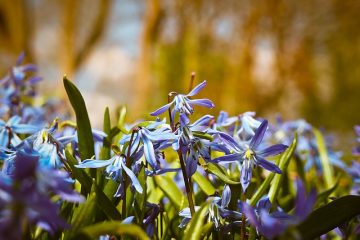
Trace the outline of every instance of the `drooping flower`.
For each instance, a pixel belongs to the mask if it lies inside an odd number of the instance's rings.
[[[240,179],[242,186],[245,191],[249,184],[251,180],[252,176],[252,170],[255,166],[259,166],[267,170],[280,174],[281,170],[273,163],[266,160],[266,157],[276,155],[281,153],[286,150],[287,146],[282,144],[277,144],[269,147],[262,150],[257,150],[263,138],[267,128],[268,124],[267,120],[264,120],[256,131],[249,144],[240,145],[233,140],[229,142],[233,148],[233,153],[220,157],[213,159],[213,161],[218,163],[221,162],[229,163],[230,162],[237,162],[241,173]]]
[[[255,208],[253,208],[246,203],[241,203],[242,205],[243,211],[248,220],[249,223],[254,226],[259,233],[264,236],[268,239],[272,239],[284,233],[286,229],[290,226],[296,225],[305,219],[310,213],[312,209],[316,199],[316,192],[314,188],[309,194],[306,193],[304,185],[298,177],[296,180],[297,192],[295,202],[295,210],[293,216],[286,213],[279,208],[271,212],[271,203],[267,197],[260,200]]]
[[[123,195],[124,186],[123,171],[124,171],[131,181],[133,185],[137,192],[142,193],[143,190],[136,176],[129,166],[127,166],[125,154],[121,153],[120,148],[119,151],[114,152],[114,156],[107,160],[100,160],[86,159],[79,164],[75,167],[82,168],[99,168],[106,167],[106,171],[107,175],[115,181],[120,182],[119,186],[115,194],[116,197],[122,197]],[[142,156],[142,152],[138,152],[131,156],[132,161],[137,161]],[[127,147],[124,151],[126,152]]]
[[[242,214],[238,212],[232,210],[228,210],[227,208],[229,204],[231,197],[231,192],[229,186],[225,184],[221,197],[217,196],[211,196],[211,201],[207,210],[206,214],[209,222],[213,222],[216,230],[220,230],[220,228],[228,224],[227,219],[235,220],[239,220],[242,218]],[[191,215],[190,208],[186,208],[179,212],[179,216],[183,217],[181,224],[178,226],[181,228],[185,227],[190,221],[192,216]],[[199,206],[195,206],[195,212],[201,208]]]
[[[151,113],[152,116],[157,116],[163,113],[169,109],[170,107],[174,106],[171,112],[171,117],[173,121],[175,118],[175,114],[178,113],[180,114],[180,122],[182,126],[188,124],[189,124],[189,120],[188,116],[193,114],[194,110],[193,107],[194,105],[203,106],[208,108],[212,108],[215,106],[214,105],[211,100],[207,99],[190,99],[198,93],[206,86],[206,81],[203,81],[203,82],[196,86],[187,94],[179,94],[175,93],[174,96],[173,100],[169,103],[163,106]]]
[[[178,137],[170,131],[170,127],[162,122],[154,122],[149,125],[144,127],[140,126],[134,128],[131,134],[125,135],[120,139],[119,144],[124,145],[128,143],[131,144],[131,154],[134,154],[136,150],[140,150],[140,146],[143,146],[143,152],[145,159],[149,164],[154,171],[159,170],[159,165],[156,156],[156,152],[171,145],[173,140],[174,140]],[[158,147],[156,150],[154,146]],[[154,143],[159,143],[156,145]]]

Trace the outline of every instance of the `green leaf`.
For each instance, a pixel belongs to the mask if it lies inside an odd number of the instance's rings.
[[[335,191],[338,186],[340,180],[340,176],[338,176],[338,177],[335,184],[334,185],[334,186],[329,189],[326,190],[320,193],[317,197],[316,201],[315,206],[318,206],[323,203],[327,203],[331,194]]]
[[[166,176],[155,176],[154,179],[156,183],[164,193],[170,200],[174,205],[178,211],[180,210],[183,205],[184,201],[184,197],[183,194],[172,179]]]
[[[204,167],[206,171],[211,173],[215,175],[221,179],[223,181],[228,184],[233,185],[240,184],[240,182],[238,182],[231,180],[229,176],[227,174],[224,168],[217,164],[213,163],[209,163],[205,165],[204,166]]]
[[[313,131],[317,142],[319,154],[320,159],[323,170],[323,174],[326,188],[330,188],[335,185],[334,184],[335,182],[333,176],[333,169],[330,163],[330,162],[327,151],[326,144],[324,138],[322,134],[318,129],[314,128],[313,127]]]
[[[74,84],[69,80],[65,76],[63,80],[64,86],[71,104],[75,112],[76,117],[77,131],[78,138],[79,144],[79,151],[81,159],[89,159],[95,155],[94,150],[94,143],[93,139],[92,130],[85,103],[83,98],[80,92]]]
[[[207,201],[202,204],[201,208],[197,211],[196,212],[188,224],[185,231],[184,239],[194,240],[201,239],[202,233],[203,233],[204,221],[208,212],[208,208],[212,200],[210,197]]]
[[[107,222],[103,222],[88,226],[82,229],[81,232],[85,235],[92,238],[92,239],[97,238],[102,235],[121,235],[119,236],[125,235],[133,237],[134,239],[147,240],[149,239],[145,232],[138,226],[133,224],[122,224],[121,222],[115,221],[109,221]]]
[[[209,141],[213,141],[213,137],[209,134],[202,132],[196,131],[194,131],[192,132],[194,137],[196,137],[209,140]]]
[[[211,182],[198,172],[196,172],[192,177],[194,181],[198,184],[200,188],[205,194],[210,195],[214,194],[216,190],[213,186]]]
[[[296,227],[296,228],[302,239],[314,239],[330,231],[340,225],[348,221],[354,217],[360,214],[360,196],[354,196],[350,195],[339,198],[324,206],[317,209],[310,214],[307,219]]]
[[[138,179],[140,184],[143,189],[143,193],[139,194],[141,193],[136,192],[135,195],[134,207],[136,219],[139,221],[137,222],[143,222],[143,220],[145,212],[145,205],[147,197],[147,186],[146,181],[147,177],[145,171],[145,167],[142,163],[141,169],[138,175]]]
[[[73,216],[71,220],[71,228],[67,233],[66,231],[64,239],[71,239],[74,235],[81,227],[86,226],[92,223],[94,219],[95,208],[96,204],[96,197],[95,193],[92,193],[87,199],[84,203],[80,204],[77,208],[75,208]]]
[[[102,159],[109,159],[110,157],[110,150],[112,139],[111,135],[110,137],[111,129],[111,125],[109,109],[110,108],[106,107],[104,114],[103,132],[107,134],[107,138],[106,136],[103,141],[103,145],[101,149],[99,158]]]
[[[251,198],[249,202],[249,203],[251,206],[255,206],[258,201],[263,197],[267,190],[270,185],[270,184],[273,179],[275,175],[275,173],[271,172],[266,178],[264,182],[261,184],[259,188]]]
[[[292,143],[281,156],[279,162],[279,167],[283,173],[285,173],[289,164],[290,160],[292,157],[297,145],[297,141],[298,137],[296,132]],[[268,196],[271,203],[274,203],[281,187],[281,183],[283,178],[283,174],[275,174],[274,178],[271,185]]]
[[[80,182],[82,190],[82,193],[85,194],[85,195],[90,193],[92,185],[92,178],[89,176],[87,174],[84,170],[85,169],[81,169],[74,166],[79,163],[77,161],[67,149],[66,148],[65,153],[65,155],[68,163],[71,169],[71,173],[72,177],[76,179]]]

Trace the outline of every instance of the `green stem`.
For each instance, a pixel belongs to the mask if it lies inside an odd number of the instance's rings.
[[[242,216],[241,224],[240,235],[240,239],[243,240],[247,240],[246,231],[246,217],[243,211]],[[242,193],[241,200],[243,203],[246,202],[246,196],[245,191]]]
[[[185,163],[180,150],[178,150],[178,154],[182,171],[185,185],[188,201],[191,214],[192,217],[195,213],[194,202],[193,203],[192,193],[192,189],[190,185],[191,182],[187,175],[186,169],[185,167]]]
[[[124,187],[123,199],[122,208],[122,216],[124,220],[127,217],[126,212],[126,194],[128,184],[129,186],[129,181],[127,176],[124,170],[123,169]],[[127,151],[126,160],[126,165],[127,167],[131,167],[131,161],[130,157],[131,151],[131,147],[133,140],[135,132],[136,132],[139,130],[134,128],[132,131],[132,132],[129,143]]]

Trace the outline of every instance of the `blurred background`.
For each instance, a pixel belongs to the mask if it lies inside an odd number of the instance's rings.
[[[43,80],[41,92],[47,96],[63,96],[62,76],[65,74],[75,82],[83,92],[93,125],[101,126],[103,109],[107,106],[115,112],[115,106],[126,104],[132,120],[142,117],[150,117],[147,113],[166,103],[168,91],[188,92],[191,72],[196,71],[195,84],[205,79],[209,84],[199,96],[211,98],[217,107],[213,110],[199,109],[200,113],[209,112],[215,116],[222,108],[232,114],[238,114],[247,111],[256,111],[258,115],[273,118],[279,113],[284,119],[290,120],[301,117],[317,126],[339,131],[352,133],[353,125],[360,123],[360,1],[354,0],[286,0],[249,1],[241,0],[152,0],[142,1],[120,0],[58,0],[16,0],[10,1],[0,0],[0,74],[4,76],[23,49],[27,55],[27,61],[37,63]]]

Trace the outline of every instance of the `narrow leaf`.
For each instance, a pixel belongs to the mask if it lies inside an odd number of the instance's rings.
[[[283,174],[277,174],[275,175],[270,188],[269,193],[269,199],[271,203],[274,203],[281,187],[281,183],[284,176],[283,175],[287,170],[287,168],[295,150],[296,149],[298,136],[295,134],[292,144],[289,147],[281,156],[279,162],[279,168],[281,169],[282,173]]]
[[[65,76],[63,80],[64,86],[71,104],[74,110],[76,116],[77,132],[79,144],[79,150],[81,159],[91,159],[94,154],[94,144],[91,126],[86,107],[84,100],[80,92],[74,84],[69,80]]]
[[[324,206],[317,209],[310,214],[307,219],[296,227],[296,228],[301,236],[301,239],[314,239],[330,231],[340,225],[348,221],[354,217],[360,214],[360,196],[356,196],[348,195],[335,200],[328,204]]]
[[[334,184],[335,182],[333,176],[333,169],[330,163],[330,162],[327,151],[326,144],[324,138],[322,134],[318,129],[314,128],[313,131],[317,142],[319,154],[320,159],[323,170],[323,174],[326,188],[330,188],[335,185]]]
[[[210,195],[214,194],[216,190],[213,186],[211,182],[198,172],[196,172],[192,177],[194,181],[198,184],[200,188],[205,194]]]
[[[154,179],[156,183],[164,193],[170,200],[174,205],[178,211],[179,211],[183,204],[184,200],[183,198],[184,198],[183,194],[172,179],[166,176],[155,176]]]
[[[92,239],[97,238],[102,235],[121,235],[119,236],[125,235],[133,237],[135,239],[145,240],[149,239],[145,232],[138,226],[133,224],[122,224],[121,222],[115,221],[110,221],[106,222],[103,222],[99,223],[89,226],[86,227],[81,230],[82,233],[92,238]]]
[[[215,175],[223,181],[228,184],[233,185],[240,184],[240,182],[238,182],[231,180],[229,176],[228,176],[226,172],[220,165],[213,163],[208,163],[208,164],[204,166],[206,171],[207,171]]]
[[[190,221],[186,228],[184,238],[182,239],[196,240],[201,239],[201,236],[203,231],[204,221],[208,212],[208,208],[211,202],[211,199],[209,199],[204,203],[202,204],[201,208],[197,211],[196,212]]]

